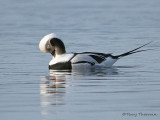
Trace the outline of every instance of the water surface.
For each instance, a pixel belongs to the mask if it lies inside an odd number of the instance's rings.
[[[84,0],[78,1],[70,0],[66,1],[50,0],[26,0],[17,1],[6,0],[1,2],[0,6],[0,34],[1,38],[0,53],[1,58],[0,65],[0,119],[6,120],[17,119],[30,120],[34,119],[43,120],[107,120],[118,120],[122,119],[137,120],[159,120],[160,116],[160,83],[159,76],[160,67],[159,60],[160,56],[159,52],[160,42],[160,15],[159,0],[133,0],[114,0],[116,1],[104,0],[99,1],[91,0]],[[100,68],[82,71],[48,71],[48,64],[52,55],[41,53],[38,47],[39,41],[43,36],[52,32],[57,33],[64,42],[68,52],[83,52],[88,51],[110,53],[117,55],[135,48],[148,42],[153,40],[154,41],[143,49],[154,49],[149,51],[135,54],[121,59],[111,68]]]

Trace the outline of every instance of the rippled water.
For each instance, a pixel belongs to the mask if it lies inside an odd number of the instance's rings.
[[[137,120],[160,120],[160,114],[160,67],[159,60],[160,56],[159,52],[160,42],[160,16],[159,0],[127,0],[114,0],[116,1],[104,0],[99,1],[91,0],[83,0],[79,1],[71,0],[44,0],[20,0],[6,0],[0,2],[0,37],[1,35],[0,54],[1,58],[0,63],[0,119],[5,120],[17,119],[30,120],[34,119],[43,120],[118,120],[122,119]],[[117,55],[135,48],[152,40],[154,41],[150,44],[143,49],[153,49],[149,51],[135,54],[121,59],[111,68],[100,68],[82,71],[48,71],[48,64],[52,55],[40,53],[38,46],[40,39],[45,35],[54,32],[62,38],[66,45],[68,52],[80,52],[89,51],[111,53]]]

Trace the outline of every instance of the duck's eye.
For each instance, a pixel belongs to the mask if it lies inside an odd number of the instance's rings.
[[[50,49],[50,45],[47,45],[47,49],[49,50]]]

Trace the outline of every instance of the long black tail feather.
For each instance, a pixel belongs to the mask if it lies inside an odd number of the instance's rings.
[[[151,43],[153,41],[150,42],[145,44],[137,48],[130,51],[116,56],[112,56],[112,58],[116,59],[129,55],[140,52],[150,50],[152,49],[141,50],[137,50]]]

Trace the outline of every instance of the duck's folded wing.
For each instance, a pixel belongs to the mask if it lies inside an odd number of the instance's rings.
[[[86,63],[93,65],[95,64],[99,64],[106,60],[107,57],[111,56],[111,54],[98,53],[94,52],[85,52],[81,53],[75,53],[74,57],[71,59],[71,61],[73,64]]]

